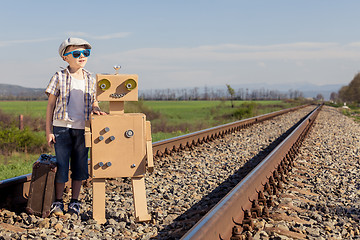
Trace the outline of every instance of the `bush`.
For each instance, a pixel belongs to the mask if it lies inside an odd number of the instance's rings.
[[[152,120],[161,118],[162,117],[161,113],[157,111],[153,111],[150,107],[145,106],[144,102],[142,101],[138,101],[136,102],[126,102],[125,105],[125,112],[128,113],[143,113],[146,115],[146,119],[148,120]]]
[[[3,112],[0,108],[0,127],[14,125],[16,122],[14,117],[8,114],[3,113]]]
[[[35,132],[31,131],[28,127],[25,127],[24,130],[19,130],[17,127],[13,126],[6,127],[0,126],[0,150],[2,154],[7,156],[11,155],[11,153],[15,151],[29,153],[43,153],[44,151],[48,151],[48,147],[46,143],[46,138],[44,132]]]
[[[38,131],[42,131],[45,129],[45,125],[46,123],[45,118],[41,117],[36,117],[28,115],[23,115],[23,123],[24,127],[28,127],[30,130],[40,132]],[[3,127],[18,126],[20,125],[19,120],[19,116],[4,113],[0,108],[0,126]]]
[[[243,104],[234,111],[233,116],[235,118],[241,120],[239,119],[249,118],[253,116],[257,115],[257,111],[258,105],[257,103],[252,102],[250,103]]]

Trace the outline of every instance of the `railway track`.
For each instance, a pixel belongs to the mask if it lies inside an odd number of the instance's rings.
[[[210,188],[204,187],[191,196],[195,202],[201,203],[205,199],[205,203],[208,207],[203,207],[198,204],[192,205],[192,201],[184,202],[185,197],[177,194],[178,188],[167,189],[163,186],[150,187],[148,193],[151,203],[149,208],[154,220],[150,225],[157,225],[155,232],[147,223],[136,224],[130,213],[132,209],[131,203],[127,202],[126,198],[131,196],[127,179],[109,179],[107,188],[109,193],[107,197],[109,208],[115,207],[115,210],[107,212],[108,222],[100,226],[91,220],[91,189],[86,188],[82,194],[85,203],[83,209],[85,213],[78,219],[58,219],[50,218],[48,232],[52,234],[51,227],[60,224],[64,228],[55,236],[69,236],[71,232],[65,229],[85,221],[87,226],[91,226],[89,231],[83,229],[79,235],[91,236],[100,232],[104,232],[103,238],[117,234],[123,238],[134,239],[148,239],[152,236],[156,239],[176,239],[180,237],[202,217],[210,207],[214,206],[220,197],[209,194],[223,188],[227,189],[244,176],[266,156],[284,136],[290,134],[290,130],[285,131],[289,128],[285,126],[286,130],[266,141],[271,144],[267,147],[263,142],[259,152],[250,154],[243,158],[255,160],[242,166],[242,173],[234,172],[233,168],[240,168],[227,163],[223,165],[216,163],[220,167],[218,172],[227,171],[231,168],[232,173],[227,176],[217,176],[219,180],[203,179]],[[306,106],[302,106],[252,118],[186,135],[180,137],[153,143],[154,155],[158,161],[163,161],[161,169],[169,167],[169,172],[161,171],[156,176],[148,176],[147,185],[154,181],[155,177],[182,184],[182,176],[186,175],[186,162],[182,163],[183,169],[172,167],[177,155],[182,154],[186,158],[195,157],[195,152],[205,152],[213,147],[208,143],[220,137],[220,143],[230,145],[221,139],[227,136],[232,137],[242,129],[255,128],[254,124],[277,118],[281,115],[296,111]],[[26,200],[27,186],[31,177],[29,174],[0,182],[1,202],[2,206],[11,207]],[[3,215],[4,224],[23,224],[22,228],[27,229],[27,234],[37,235],[31,231],[47,220],[33,218],[24,215],[15,219],[10,220]],[[227,239],[231,236],[234,223],[230,217],[231,224],[226,224],[229,230],[212,233],[215,239]],[[205,157],[198,164],[190,168],[196,172],[197,167],[203,174],[216,175],[206,171],[210,166]],[[172,209],[167,209],[168,214],[163,214],[165,209],[156,205],[158,201],[167,201],[174,200],[179,207],[172,205]],[[195,233],[192,229],[183,238],[188,239],[196,239],[197,233],[203,236],[204,232]],[[215,147],[215,152],[220,152],[221,157],[230,154],[220,148]],[[241,216],[232,216],[236,222],[242,223]],[[283,124],[275,119],[269,126],[277,124]],[[310,118],[304,123],[313,122],[313,114]],[[315,107],[307,107],[306,113]],[[198,223],[194,228],[198,231],[198,226],[203,224]],[[297,122],[297,128],[303,125]],[[240,211],[240,215],[244,215],[244,211]],[[256,137],[252,140],[246,140],[255,142]],[[201,193],[206,197],[200,198]],[[121,208],[117,205],[121,201]],[[197,238],[201,239],[213,239],[211,238]],[[115,195],[120,192],[121,196]],[[252,193],[251,198],[255,199]],[[210,205],[207,201],[213,202]],[[244,209],[249,207],[244,205]],[[0,211],[0,220],[2,215]]]
[[[351,119],[344,116],[338,109],[324,106],[318,116],[315,124],[310,133],[306,138],[293,162],[292,170],[286,176],[286,181],[276,195],[272,195],[274,204],[269,210],[269,215],[264,218],[254,219],[254,229],[251,236],[255,239],[281,238],[302,239],[360,239],[360,202],[359,187],[360,177],[359,173],[360,169],[360,125]]]
[[[298,150],[313,124],[322,106],[319,106],[299,123],[297,127],[262,161],[230,192],[211,210],[181,239],[229,239],[236,240],[245,239],[246,235],[242,235],[243,231],[252,231],[254,227],[254,218],[268,216],[268,208],[273,205],[272,199],[272,195],[276,195],[282,188],[282,183],[286,181],[285,176],[292,167],[294,159]]]

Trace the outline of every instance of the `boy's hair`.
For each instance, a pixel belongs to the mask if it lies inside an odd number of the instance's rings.
[[[82,46],[87,49],[91,49],[91,45],[85,40],[78,38],[73,38],[71,37],[63,41],[59,48],[59,53],[62,58],[64,54],[67,51],[68,47],[73,46]]]

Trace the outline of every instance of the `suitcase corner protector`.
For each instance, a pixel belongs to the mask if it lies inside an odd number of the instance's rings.
[[[33,215],[34,213],[34,212],[31,207],[26,207],[26,212],[29,214]]]

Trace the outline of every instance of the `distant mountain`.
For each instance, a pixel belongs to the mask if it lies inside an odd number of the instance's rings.
[[[325,100],[329,100],[331,92],[335,92],[337,93],[344,84],[336,84],[318,85],[310,83],[290,83],[278,84],[258,83],[254,84],[248,83],[250,84],[241,84],[231,85],[232,88],[237,89],[241,89],[239,88],[252,90],[259,89],[276,90],[280,92],[286,93],[290,91],[290,90],[295,91],[295,90],[299,91],[303,93],[305,98],[315,98],[318,94],[322,94],[325,99]]]
[[[44,91],[46,90],[42,88],[28,88],[16,85],[6,84],[0,84],[0,96],[1,98],[12,97],[19,98],[17,97],[24,98],[40,98],[45,97]]]
[[[231,84],[231,87],[236,90],[241,89],[258,90],[262,89],[269,90],[276,90],[283,93],[287,93],[291,90],[294,91],[296,90],[302,92],[306,98],[315,98],[318,94],[322,94],[325,100],[329,100],[331,92],[338,92],[343,85],[340,84],[317,85],[310,83],[287,83],[283,84],[253,83],[248,83],[246,84]],[[46,98],[44,93],[45,89],[41,88],[28,88],[16,85],[6,84],[0,84],[0,98],[14,97],[17,98]],[[224,83],[224,85],[210,87],[216,89],[222,89],[226,91],[226,87]],[[201,92],[201,86],[200,89]]]

